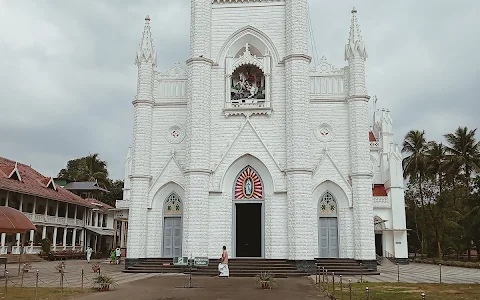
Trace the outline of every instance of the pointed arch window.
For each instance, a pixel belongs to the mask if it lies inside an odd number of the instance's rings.
[[[179,196],[175,193],[171,193],[167,198],[165,201],[164,206],[164,215],[168,215],[170,216],[177,215],[181,215],[183,211],[183,206]]]
[[[263,184],[261,178],[253,168],[248,166],[243,169],[237,177],[235,182],[234,193],[234,199],[238,200],[243,199],[247,199],[258,200],[263,199]]]
[[[319,207],[319,213],[322,215],[336,215],[337,213],[337,204],[334,197],[333,196],[330,192],[327,192],[323,194]]]

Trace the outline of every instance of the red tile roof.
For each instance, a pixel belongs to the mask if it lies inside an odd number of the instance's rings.
[[[88,198],[84,200],[88,201],[90,203],[94,203],[93,206],[99,209],[105,210],[112,209],[113,207],[107,204],[93,198]]]
[[[372,195],[375,196],[388,196],[385,188],[383,184],[374,184],[372,187]]]
[[[16,162],[2,157],[0,157],[0,190],[6,190],[40,197],[48,199],[60,201],[92,208],[97,207],[88,201],[57,185],[56,186],[56,190],[46,187],[50,180],[50,178],[42,175],[32,168],[27,165],[19,163],[17,164],[17,168],[20,174],[22,180],[21,182],[12,178],[8,178],[8,176],[15,167]]]
[[[369,141],[371,142],[375,142],[376,140],[374,133],[371,131],[369,133]]]

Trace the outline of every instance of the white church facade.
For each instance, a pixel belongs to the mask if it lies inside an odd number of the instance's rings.
[[[149,17],[145,18],[145,26],[136,57],[138,72],[137,94],[133,102],[134,112],[133,143],[126,162],[124,200],[117,201],[117,208],[124,208],[128,215],[127,266],[139,259],[182,256],[218,258],[223,245],[233,258],[247,257],[312,261],[316,258],[350,258],[373,264],[377,255],[392,254],[401,262],[408,258],[401,154],[392,141],[392,122],[388,110],[374,116],[373,130],[369,130],[369,99],[365,83],[365,68],[367,53],[357,21],[356,10],[352,10],[350,33],[344,50],[339,48],[339,55],[344,55],[348,65],[337,69],[322,58],[318,65],[313,64],[308,53],[307,0],[232,1],[218,0],[192,0],[190,57],[184,66],[177,64],[166,72],[156,71],[156,59]]]

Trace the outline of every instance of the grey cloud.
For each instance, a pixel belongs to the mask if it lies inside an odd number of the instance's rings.
[[[111,175],[116,178],[123,177],[123,161],[131,140],[133,115],[131,103],[136,92],[136,68],[133,64],[135,52],[141,36],[145,15],[150,14],[159,70],[167,70],[177,61],[184,62],[189,55],[190,4],[188,0],[98,1],[61,1],[47,2],[28,0],[0,2],[0,81],[2,85],[0,92],[0,155],[30,164],[46,175],[55,175],[70,159],[98,151],[108,163]],[[359,23],[370,54],[367,64],[368,93],[379,96],[378,108],[390,108],[394,120],[395,139],[399,144],[408,129],[425,129],[429,138],[437,139],[462,124],[473,128],[480,125],[477,116],[480,106],[475,90],[479,83],[478,77],[480,45],[478,37],[480,3],[473,1],[401,1],[344,1],[308,0],[318,55],[324,55],[337,67],[344,67],[343,50],[348,38],[351,8],[357,4]]]

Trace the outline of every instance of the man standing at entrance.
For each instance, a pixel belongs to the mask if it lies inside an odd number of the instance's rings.
[[[115,264],[120,264],[121,250],[118,246],[115,251],[116,253],[116,259]]]
[[[228,254],[226,250],[226,246],[223,246],[222,256],[221,257],[220,262],[218,267],[219,273],[218,277],[229,277],[228,258]]]

